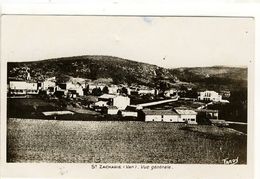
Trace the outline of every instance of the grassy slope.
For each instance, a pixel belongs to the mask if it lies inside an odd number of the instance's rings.
[[[195,84],[200,90],[210,89],[211,90],[215,90],[220,91],[218,90],[228,89],[232,91],[240,90],[242,88],[247,88],[247,68],[230,67],[220,66],[214,66],[212,67],[202,67],[186,68],[182,68],[170,69],[171,73],[175,75],[176,77],[182,81],[191,82]]]
[[[224,158],[234,158],[239,157],[239,163],[246,163],[246,136],[238,135],[235,131],[225,128],[219,128],[212,126],[195,126],[188,128],[182,124],[154,123],[134,122],[130,121],[126,122],[96,121],[65,121],[22,119],[8,119],[8,152],[7,154],[8,162],[82,162],[123,163],[199,163],[203,164],[205,163],[222,164]]]
[[[26,79],[26,69],[29,67],[32,79],[36,81],[40,81],[50,77],[56,76],[59,80],[64,80],[65,76],[69,76],[90,79],[95,80],[101,78],[112,79],[114,83],[118,84],[121,83],[135,83],[142,84],[151,85],[151,82],[156,75],[156,73],[161,73],[163,77],[165,76],[172,77],[166,70],[157,66],[153,65],[110,56],[79,56],[75,57],[70,57],[54,59],[40,61],[30,62],[12,63],[8,63],[8,77],[17,77],[21,79]]]
[[[63,80],[68,76],[95,80],[100,78],[107,79],[112,79],[114,83],[142,84],[150,86],[154,86],[157,81],[166,81],[170,84],[177,87],[182,85],[174,83],[177,79],[179,79],[184,82],[190,82],[194,83],[198,86],[210,87],[209,85],[215,85],[210,88],[214,88],[217,90],[221,84],[225,86],[222,88],[232,88],[234,89],[246,86],[247,72],[247,68],[222,67],[224,66],[216,67],[206,67],[184,68],[168,69],[145,63],[143,63],[111,56],[92,56],[87,55],[83,56],[67,57],[62,58],[43,60],[44,61],[24,62],[17,63],[17,62],[8,63],[8,77],[23,79],[26,79],[26,69],[29,69],[32,79],[36,81],[40,81],[50,77],[56,76],[58,79]],[[209,75],[209,77],[205,79],[205,75]]]

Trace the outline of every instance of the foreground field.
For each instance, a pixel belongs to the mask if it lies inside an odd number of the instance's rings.
[[[90,163],[94,162],[111,163],[183,163],[190,164],[194,163],[205,164],[223,164],[223,159],[227,158],[232,159],[239,157],[239,163],[246,164],[246,136],[234,130],[226,128],[220,128],[213,126],[185,126],[184,124],[164,123],[149,123],[134,121],[66,121],[47,120],[25,119],[8,119],[7,150],[7,162],[85,162]]]

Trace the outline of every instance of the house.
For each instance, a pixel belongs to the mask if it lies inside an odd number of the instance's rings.
[[[115,115],[117,115],[119,110],[118,109],[116,106],[107,106],[103,108],[102,112],[106,114]]]
[[[68,87],[68,92],[72,94],[75,94],[79,96],[83,96],[84,94],[83,88],[80,83],[72,84],[74,83],[67,83],[69,84]]]
[[[25,95],[26,93],[27,88],[27,84],[26,81],[11,81],[9,82],[10,94],[19,95]]]
[[[207,90],[203,92],[199,92],[198,100],[205,101],[211,101],[218,102],[222,101],[222,96],[218,94],[218,93],[214,91],[209,91]]]
[[[140,89],[137,91],[139,95],[144,95],[149,94],[154,95],[155,94],[155,90],[153,89]]]
[[[137,111],[123,110],[118,113],[123,117],[137,117],[138,115]]]
[[[174,108],[174,110],[146,110],[148,109],[140,110],[138,116],[145,121],[149,121],[166,122],[176,122],[192,124],[197,124],[196,117],[197,113],[193,110],[184,108]]]
[[[105,94],[101,95],[98,99],[98,101],[103,101],[108,102],[106,103],[110,106],[115,106],[120,110],[124,110],[130,103],[130,98],[126,96],[111,94]]]
[[[39,90],[38,89],[38,83],[22,81],[11,81],[9,82],[10,94],[19,95],[34,94],[38,94]]]
[[[145,121],[149,121],[164,122],[179,122],[179,114],[172,110],[149,110],[145,109],[139,112],[139,117]]]
[[[170,97],[174,96],[178,94],[176,89],[172,89],[164,91],[164,96],[166,97]]]
[[[57,84],[57,88],[56,91],[59,91],[64,93],[64,95],[69,95],[71,97],[82,96],[84,95],[83,88],[83,87],[80,83],[76,82],[77,83],[73,83],[69,81],[68,82],[62,83]]]
[[[46,91],[47,94],[54,94],[54,93],[56,90],[56,78],[54,77],[50,78],[49,78],[45,80],[45,81],[41,83],[41,90]]]
[[[116,85],[112,85],[108,87],[108,90],[110,94],[118,94],[119,93],[119,89]]]
[[[38,83],[32,82],[27,82],[26,85],[27,90],[26,88],[26,90],[27,94],[38,94],[39,93],[38,88]]]
[[[99,89],[103,90],[103,88],[107,85],[103,84],[99,84],[89,83],[88,85],[88,89],[91,94],[93,90],[93,89],[97,88],[101,88]]]
[[[174,108],[174,109],[177,113],[178,115],[179,113],[179,118],[178,122],[185,122],[189,124],[197,124],[196,118],[197,114],[198,113],[193,110],[185,108]]]

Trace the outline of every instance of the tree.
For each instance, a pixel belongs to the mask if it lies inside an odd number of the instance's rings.
[[[95,96],[99,96],[102,95],[102,91],[100,87],[99,88],[95,88],[92,90],[92,94]]]
[[[84,95],[90,94],[89,93],[89,86],[88,84],[84,90],[83,88]]]
[[[169,86],[165,81],[161,81],[159,84],[159,88],[161,92],[162,91],[163,94],[169,87]]]
[[[128,91],[126,87],[123,87],[121,91],[122,94],[126,94],[127,96],[128,92]]]
[[[107,86],[105,86],[102,91],[104,95],[105,94],[108,94],[109,92],[109,90]]]

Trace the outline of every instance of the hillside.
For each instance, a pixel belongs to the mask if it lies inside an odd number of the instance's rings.
[[[226,88],[235,90],[239,88],[246,88],[247,86],[247,68],[237,67],[215,66],[212,67],[202,67],[184,68],[180,68],[172,69],[171,68],[170,73],[175,75],[178,79],[182,81],[191,82],[198,85],[199,83],[200,88],[205,89],[224,89]]]
[[[116,57],[108,56],[79,56],[75,57],[71,57],[52,59],[32,62],[8,63],[8,77],[17,77],[21,79],[26,79],[26,69],[29,69],[32,79],[36,81],[40,81],[50,77],[56,76],[58,79],[62,79],[65,76],[70,76],[80,78],[85,78],[89,79],[94,80],[102,78],[112,78],[114,84],[125,83],[130,84],[134,84],[132,83],[147,85],[149,86],[153,84],[154,80],[158,78],[163,79],[174,79],[173,75],[169,73],[169,71],[163,68],[154,65],[137,62]]]
[[[199,86],[210,85],[225,85],[246,86],[247,84],[247,68],[223,67],[207,67],[185,68],[168,69],[149,64],[134,61],[111,56],[76,56],[74,57],[68,57],[60,58],[29,62],[8,62],[8,77],[25,80],[27,72],[26,71],[30,72],[33,81],[41,81],[50,77],[56,76],[58,80],[63,80],[67,77],[81,78],[95,80],[102,79],[110,81],[115,84],[136,84],[145,85],[153,87],[162,81],[171,84],[176,84],[178,81],[195,83]]]

